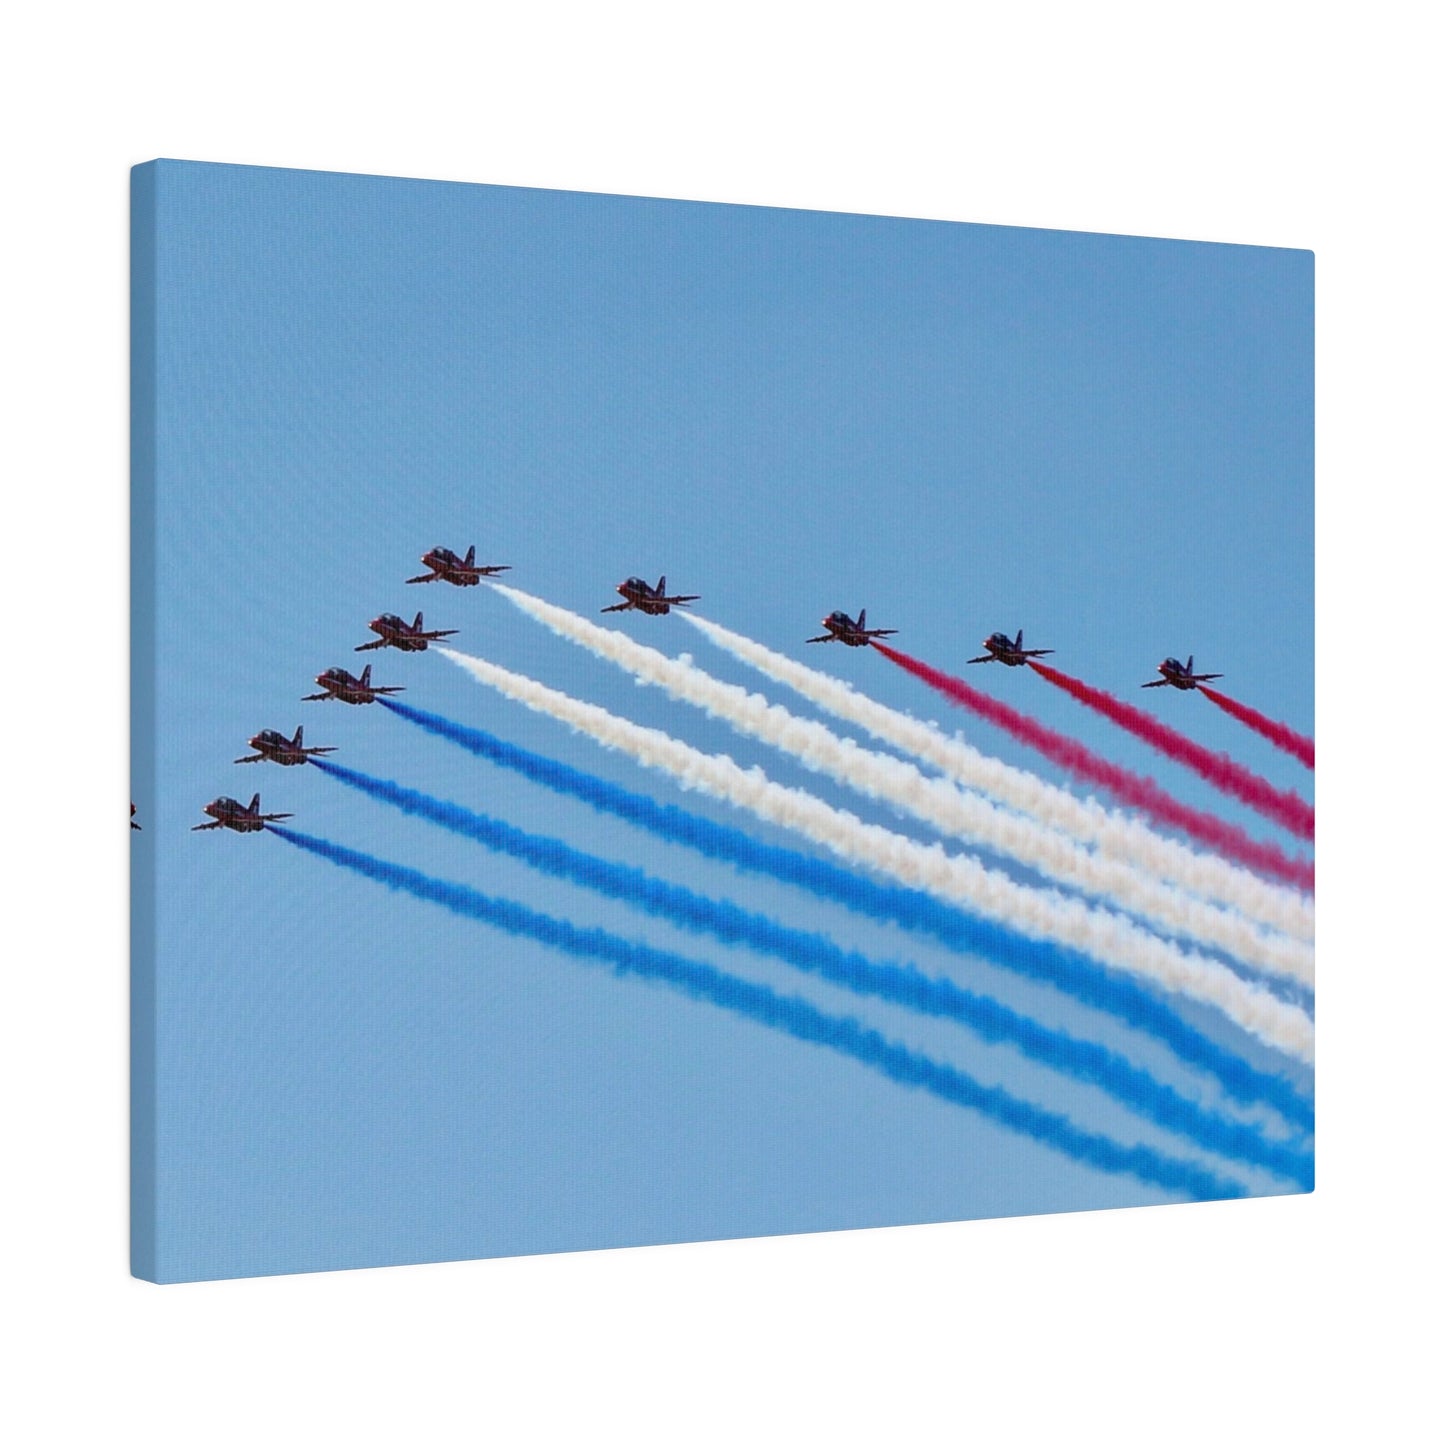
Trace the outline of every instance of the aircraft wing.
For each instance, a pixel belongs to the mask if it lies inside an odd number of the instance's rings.
[[[830,642],[838,639],[834,634],[829,633],[824,635],[804,640],[808,643]]]
[[[328,691],[303,697],[301,700],[325,700],[334,695]]]
[[[660,599],[655,599],[670,605],[682,605],[695,600],[701,600],[700,595],[684,595],[682,596],[664,597]]]
[[[1034,657],[1048,655],[1052,655],[1053,649],[1036,649],[1032,650],[1026,650],[1023,655],[1026,657]]]
[[[1222,678],[1223,674],[1197,674],[1193,676],[1196,683],[1207,682]]]
[[[377,695],[388,695],[401,692],[407,689],[401,686],[388,686],[386,687],[371,687],[371,692]]]
[[[294,815],[287,813],[282,814],[270,814],[260,815],[260,820],[264,823],[285,820],[293,817]]]
[[[256,755],[243,757],[235,759],[233,763],[254,763],[265,760],[265,754],[257,753]]]
[[[984,655],[966,660],[968,664],[979,663],[984,663],[998,660],[991,654]]]
[[[869,629],[865,635],[869,638],[896,635],[897,629]]]
[[[458,629],[450,629],[425,632],[419,635],[430,641],[434,641],[457,634]]]
[[[223,826],[222,822],[218,820],[199,825],[195,825],[190,831],[199,831],[215,829]]]
[[[389,641],[384,638],[357,646],[354,650],[358,652],[380,649],[386,646]]]
[[[1168,685],[1168,679],[1161,679],[1141,685],[1144,688],[1154,688]]]
[[[496,565],[494,566],[484,566],[473,569],[478,576],[490,576],[513,569],[508,565]]]
[[[437,572],[434,572],[408,579],[406,579],[408,585],[418,583],[427,583],[440,580],[441,574]]]
[[[631,602],[626,602],[613,605],[600,610],[603,614],[629,610],[634,606]]]

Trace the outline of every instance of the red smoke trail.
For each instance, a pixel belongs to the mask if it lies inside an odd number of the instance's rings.
[[[1255,841],[1240,828],[1178,802],[1152,781],[1098,757],[1079,743],[1056,732],[957,679],[875,640],[872,647],[955,703],[962,705],[1037,751],[1079,779],[1101,787],[1126,806],[1136,808],[1161,825],[1176,828],[1217,853],[1255,871],[1312,892],[1314,885],[1314,865],[1307,860],[1289,857],[1280,847]]]
[[[1196,688],[1224,711],[1266,738],[1276,746],[1292,755],[1313,771],[1315,764],[1315,747],[1314,740],[1285,726],[1209,687],[1199,684]]]
[[[1040,676],[1170,758],[1185,765],[1221,791],[1231,795],[1298,836],[1312,840],[1314,835],[1314,809],[1296,794],[1282,792],[1225,755],[1209,751],[1141,710],[1044,664],[1030,661],[1028,665]]]

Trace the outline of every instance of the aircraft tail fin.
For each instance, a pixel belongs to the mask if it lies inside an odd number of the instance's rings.
[[[866,629],[866,607],[860,610],[858,621],[858,627],[860,631]]]
[[[474,565],[476,548],[474,543],[469,548],[465,560],[465,565],[470,567]]]
[[[259,810],[260,798],[259,791],[253,795],[248,811],[256,814]]]
[[[1186,663],[1185,671],[1187,675],[1192,675],[1193,671],[1193,655],[1190,654]]]
[[[293,746],[300,748],[303,744],[303,726],[299,725],[293,739]]]
[[[1014,646],[1015,646],[1015,650],[1022,650],[1023,632],[1021,628],[1020,628],[1017,633]]]
[[[657,586],[657,591],[660,596],[666,594],[666,577],[664,573],[659,579]]]
[[[368,664],[364,669],[359,681],[363,687],[369,686],[372,665]]]
[[[423,626],[423,613],[418,610],[413,625],[413,630],[420,631]]]

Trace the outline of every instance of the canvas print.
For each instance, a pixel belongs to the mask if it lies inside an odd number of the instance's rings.
[[[1268,248],[157,160],[133,172],[132,1096],[134,1273],[169,1282],[1274,1195],[1313,1188],[1313,256]]]

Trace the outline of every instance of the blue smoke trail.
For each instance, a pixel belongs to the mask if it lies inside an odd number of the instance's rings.
[[[632,975],[661,982],[695,999],[711,1003],[797,1038],[849,1056],[904,1086],[918,1088],[969,1109],[1091,1167],[1111,1173],[1128,1173],[1143,1181],[1199,1199],[1240,1198],[1247,1192],[1238,1184],[1143,1145],[1123,1146],[1108,1138],[1083,1131],[1063,1116],[1047,1111],[894,1042],[850,1018],[827,1014],[808,1003],[680,956],[631,942],[596,928],[583,929],[516,904],[276,825],[267,829],[289,843],[381,883],[518,936],[530,938],[581,959],[608,964],[618,976]]]
[[[1313,1130],[1313,1106],[1284,1079],[1261,1072],[1213,1042],[1139,985],[1103,969],[1072,949],[1027,937],[908,889],[877,882],[802,853],[758,841],[742,832],[657,801],[506,742],[490,734],[383,697],[381,705],[427,731],[540,784],[715,859],[748,871],[761,872],[879,921],[890,921],[912,931],[928,933],[955,950],[980,956],[1032,980],[1045,983],[1162,1041],[1180,1060],[1211,1073],[1232,1097],[1244,1103],[1264,1102],[1306,1133]]]
[[[846,951],[825,936],[793,930],[766,917],[652,877],[640,869],[607,861],[424,793],[316,758],[318,769],[373,798],[519,860],[551,876],[563,878],[697,932],[765,952],[859,994],[883,998],[927,1015],[952,1018],[992,1043],[1006,1043],[1055,1070],[1099,1088],[1151,1120],[1229,1158],[1268,1169],[1308,1190],[1313,1186],[1313,1158],[1267,1140],[1254,1129],[1212,1115],[1102,1045],[1045,1028],[996,1001],[961,988],[949,980],[930,978],[911,965],[873,962],[854,951]]]

